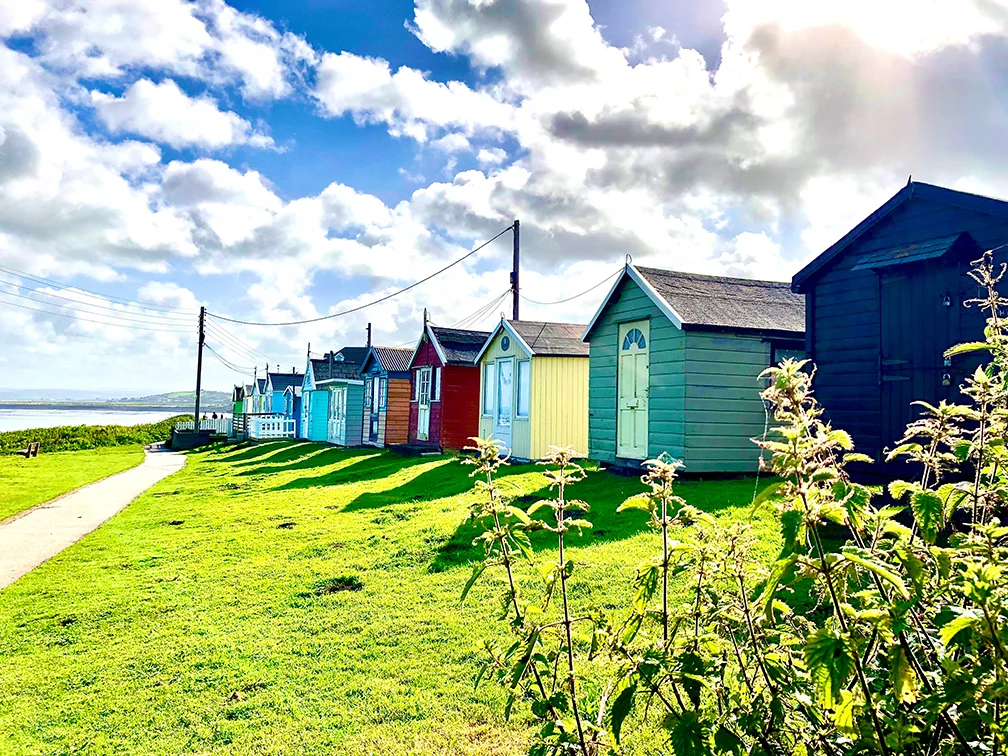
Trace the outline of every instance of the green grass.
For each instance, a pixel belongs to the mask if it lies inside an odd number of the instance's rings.
[[[492,600],[500,584],[479,583],[463,608],[457,600],[478,552],[471,545],[473,533],[464,525],[471,482],[467,469],[448,457],[408,459],[372,451],[344,451],[303,443],[270,443],[238,449],[217,449],[191,455],[186,469],[164,480],[96,532],[0,593],[0,752],[7,754],[121,753],[128,754],[514,754],[522,752],[526,736],[524,714],[508,725],[501,720],[502,696],[492,684],[473,689],[483,637],[503,635]],[[600,605],[613,610],[626,606],[635,565],[654,554],[658,544],[642,512],[615,513],[618,502],[642,489],[638,479],[594,472],[571,493],[591,504],[595,531],[575,539],[569,556],[584,566],[574,576],[571,594],[575,606]],[[680,493],[726,522],[750,517],[751,480],[683,483]],[[507,467],[505,483],[521,496],[543,493],[543,479],[535,466]],[[757,557],[769,562],[780,548],[771,513],[752,520],[765,548]],[[549,540],[539,536],[533,543],[543,560],[554,557]],[[537,578],[526,568],[528,587]]]
[[[144,458],[143,446],[119,446],[72,452],[42,453],[37,458],[25,459],[16,455],[0,456],[0,522],[6,518],[80,487],[141,464]]]

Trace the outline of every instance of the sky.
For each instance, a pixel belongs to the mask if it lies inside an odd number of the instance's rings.
[[[903,186],[908,178],[1008,198],[1008,7],[1004,0],[681,0],[382,0],[252,0],[0,0],[0,386],[150,392],[193,387],[197,314],[202,305],[209,311],[203,386],[224,391],[266,367],[303,370],[307,354],[364,343],[369,322],[377,345],[414,345],[426,308],[435,324],[491,327],[509,309],[510,233],[419,287],[351,314],[296,326],[255,326],[231,322],[286,323],[342,313],[397,291],[442,268],[521,219],[521,317],[587,323],[624,261],[695,272],[785,280]]]

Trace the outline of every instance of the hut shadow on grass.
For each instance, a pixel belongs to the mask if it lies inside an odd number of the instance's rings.
[[[437,500],[457,496],[472,490],[474,482],[470,475],[473,470],[471,466],[461,464],[458,459],[449,458],[440,460],[433,466],[399,485],[388,490],[362,493],[344,507],[343,511],[348,512],[379,508],[391,505]],[[529,472],[527,466],[503,467],[498,475],[500,479]],[[414,464],[431,464],[431,459],[414,459]]]
[[[272,490],[291,490],[332,486],[378,479],[390,476],[409,466],[419,464],[421,460],[373,450],[338,450],[344,453],[342,458],[351,457],[354,461],[338,469],[321,475],[300,477],[277,486]]]
[[[252,476],[299,471],[306,471],[334,465],[348,460],[352,461],[358,458],[373,455],[374,450],[356,449],[347,449],[322,445],[315,442],[305,442],[287,451],[283,451],[257,461],[244,463],[245,469],[236,474],[240,476]]]
[[[287,444],[282,441],[272,441],[270,442],[245,442],[234,447],[224,449],[215,461],[231,463],[259,459],[267,455],[274,453]]]
[[[305,456],[317,448],[315,444],[302,440],[282,442],[267,453],[256,458],[239,460],[227,460],[234,463],[236,467],[243,468],[263,464],[274,464],[294,461]]]
[[[648,529],[649,514],[641,510],[633,509],[617,513],[618,507],[628,498],[645,491],[645,487],[636,476],[619,476],[603,471],[588,471],[587,478],[568,489],[568,499],[585,501],[590,509],[584,516],[594,527],[571,540],[570,545],[577,548],[628,539]],[[714,481],[681,481],[675,491],[689,503],[713,515],[734,507],[747,507],[752,499],[755,480],[752,476]],[[473,523],[463,522],[446,542],[442,544],[429,567],[432,573],[471,563],[482,558],[482,549],[472,543],[480,531]],[[536,491],[513,500],[513,505],[526,509],[538,500],[555,497],[555,492],[545,485]],[[540,530],[530,535],[535,552],[556,548],[556,535]],[[551,517],[549,510],[541,509],[534,517],[544,519]],[[760,490],[773,481],[769,480],[759,484]]]

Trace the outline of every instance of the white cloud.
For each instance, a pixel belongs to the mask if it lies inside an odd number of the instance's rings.
[[[220,110],[213,98],[208,95],[190,97],[171,79],[156,84],[147,79],[141,79],[131,84],[121,97],[95,91],[91,91],[91,100],[106,126],[114,133],[134,133],[174,147],[192,146],[214,149],[241,144],[249,144],[256,147],[273,147],[273,139],[253,129],[250,123],[233,112]]]
[[[477,154],[477,160],[482,165],[495,165],[503,163],[507,157],[507,153],[502,148],[482,148]]]

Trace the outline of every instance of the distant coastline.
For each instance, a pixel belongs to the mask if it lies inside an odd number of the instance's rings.
[[[48,410],[117,412],[176,412],[180,414],[192,413],[194,409],[193,405],[184,406],[143,403],[101,402],[52,402],[0,401],[0,410]],[[231,407],[226,405],[201,403],[201,412],[231,412]]]

